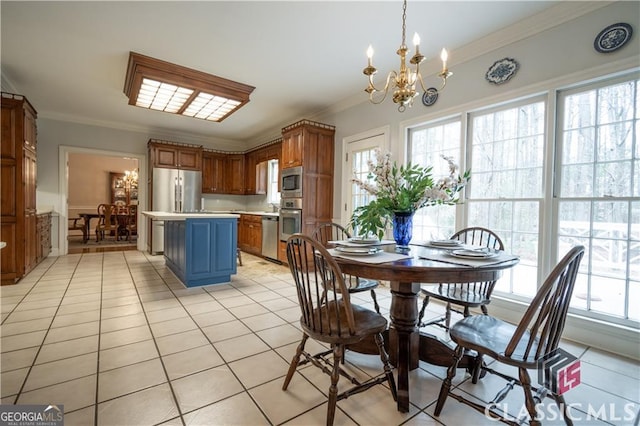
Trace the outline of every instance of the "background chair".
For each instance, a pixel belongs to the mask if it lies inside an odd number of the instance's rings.
[[[569,251],[548,276],[534,298],[517,326],[510,324],[488,315],[469,316],[454,324],[450,329],[450,336],[457,345],[455,350],[454,361],[447,371],[447,375],[442,384],[434,414],[439,417],[448,395],[484,413],[487,407],[467,399],[450,391],[452,380],[456,373],[457,364],[464,354],[465,350],[472,350],[491,357],[502,363],[518,368],[519,378],[514,378],[487,367],[480,367],[488,372],[499,376],[509,381],[488,406],[499,403],[516,384],[523,388],[526,406],[530,419],[530,425],[534,426],[542,424],[536,418],[536,405],[550,393],[563,413],[566,425],[572,424],[564,398],[541,385],[539,389],[533,388],[527,369],[540,368],[539,361],[556,354],[563,330],[580,263],[584,253],[584,247],[576,246]],[[490,415],[509,424],[521,424],[520,419],[507,418],[495,410],[488,410]]]
[[[84,241],[87,236],[83,235],[85,234],[84,219],[81,217],[72,217],[74,218],[69,217],[68,220],[68,226],[69,236],[72,236],[71,231],[81,231],[83,240]]]
[[[459,313],[466,317],[470,315],[469,309],[473,307],[480,307],[484,314],[488,313],[486,305],[490,304],[490,298],[497,280],[485,282],[439,284],[422,288],[421,292],[424,296],[423,304],[419,314],[418,323],[420,327],[435,324],[449,330],[451,319],[451,311]],[[459,240],[465,244],[500,250],[504,250],[503,242],[493,231],[480,227],[470,227],[457,232],[449,239]],[[429,322],[422,322],[427,305],[432,297],[446,303],[445,316]],[[462,311],[455,309],[452,305],[464,307]]]
[[[137,235],[137,219],[138,205],[130,205],[123,208],[119,208],[118,218],[119,230],[119,235],[123,235],[126,234],[127,241],[131,241],[131,237],[134,235]]]
[[[339,224],[330,222],[321,224],[312,232],[311,236],[322,244],[326,249],[332,245],[330,241],[348,240],[351,236],[347,230]],[[377,300],[376,294],[374,289],[380,284],[375,280],[367,279],[345,274],[344,279],[348,293],[356,293],[366,291],[370,291],[376,312],[380,314],[380,309]]]
[[[292,360],[282,388],[286,391],[298,366],[310,363],[319,368],[331,377],[326,425],[332,425],[337,401],[364,391],[377,384],[388,383],[393,399],[397,399],[395,381],[384,346],[382,333],[387,327],[387,321],[382,315],[357,305],[352,305],[341,270],[333,258],[319,241],[301,234],[295,234],[287,240],[287,259],[296,286],[301,315],[300,323],[303,331],[302,339]],[[346,345],[354,344],[374,337],[383,365],[385,373],[362,382],[352,376],[340,366]],[[305,351],[305,344],[309,338],[330,345],[330,349],[314,355]],[[346,378],[354,385],[339,394],[337,385],[340,375]],[[326,291],[324,287],[330,285],[337,291]]]
[[[99,217],[95,230],[97,243],[104,240],[106,236],[114,235],[114,240],[118,238],[119,225],[116,219],[116,206],[109,204],[100,204],[97,209]]]

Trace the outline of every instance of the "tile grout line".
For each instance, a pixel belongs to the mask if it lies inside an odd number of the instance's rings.
[[[73,272],[70,278],[69,276],[69,281],[52,317],[48,327],[44,335],[27,373],[24,378],[21,386],[17,393],[14,401],[14,405],[16,405],[19,399],[22,394],[27,381],[30,376],[39,355],[43,347],[47,337],[51,329],[53,323],[71,283]],[[57,259],[52,262],[44,273],[40,277],[29,291],[29,293],[40,283],[46,272],[52,268],[57,262]],[[74,274],[77,269],[79,263],[79,259],[74,268]]]
[[[146,324],[152,337],[152,340],[157,352],[159,360],[162,366],[168,386],[171,392],[174,403],[178,412],[178,416],[183,426],[186,426],[183,415],[176,393],[174,389],[164,362],[148,317],[147,311],[140,295],[136,281],[131,271],[131,267],[126,255],[123,255],[127,268],[132,279],[135,290],[145,318]],[[173,294],[173,292],[164,279],[154,267],[154,271],[158,276],[158,277]],[[150,263],[149,259],[145,255],[145,259]],[[163,422],[171,420],[171,419],[161,421]]]

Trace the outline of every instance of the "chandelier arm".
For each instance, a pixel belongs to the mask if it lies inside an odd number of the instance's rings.
[[[379,104],[385,100],[388,93],[390,83],[391,79],[397,76],[396,70],[392,70],[387,76],[385,84],[382,90],[377,89],[373,83],[373,79],[372,76],[369,76],[369,81],[370,87],[374,90],[369,93],[369,98],[371,102],[375,104]],[[378,101],[374,101],[373,96],[374,92],[383,92],[383,97]]]

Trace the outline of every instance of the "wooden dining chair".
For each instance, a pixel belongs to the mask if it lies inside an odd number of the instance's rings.
[[[306,235],[294,234],[287,241],[287,259],[296,287],[298,300],[301,311],[300,324],[303,332],[302,339],[290,364],[282,389],[287,389],[298,367],[309,363],[319,368],[331,377],[331,383],[328,394],[327,425],[333,425],[337,401],[364,391],[378,384],[387,383],[394,401],[398,399],[395,381],[384,346],[383,333],[387,327],[387,321],[382,315],[360,306],[351,304],[350,296],[340,268],[334,259],[320,242]],[[350,374],[340,366],[345,346],[358,343],[366,339],[375,340],[383,367],[384,372],[363,382]],[[329,345],[331,349],[312,354],[306,351],[305,346],[309,338],[325,345]],[[353,384],[338,395],[338,382],[341,375]],[[337,291],[324,291],[327,285],[333,286]]]
[[[480,307],[484,314],[488,313],[487,306],[490,302],[490,298],[496,283],[496,280],[485,282],[461,283],[442,283],[421,288],[421,292],[424,297],[418,320],[419,328],[434,324],[449,330],[451,319],[451,311],[456,312],[466,317],[470,315],[470,308]],[[504,244],[498,235],[491,230],[481,227],[470,227],[459,231],[451,236],[450,240],[458,240],[467,245],[489,248],[499,250],[504,250]],[[424,314],[431,297],[446,303],[445,316],[428,322],[423,322]],[[455,306],[460,306],[463,310],[456,309]]]
[[[563,414],[566,425],[572,424],[564,397],[541,384],[539,388],[532,387],[528,369],[541,368],[540,362],[556,354],[563,330],[580,263],[584,253],[584,246],[575,246],[567,253],[548,276],[529,305],[520,322],[516,326],[488,315],[476,315],[467,317],[451,326],[449,333],[456,346],[453,363],[448,367],[447,375],[442,384],[434,414],[439,417],[449,396],[507,424],[518,425],[527,419],[504,418],[507,414],[491,408],[503,400],[515,385],[521,386],[524,392],[526,408],[530,417],[529,425],[537,426],[541,424],[536,415],[536,408],[546,396],[553,397]],[[451,386],[459,361],[468,349],[493,358],[498,362],[518,368],[519,377],[515,378],[486,366],[480,367],[487,372],[497,375],[509,382],[488,405],[479,404],[451,391]]]
[[[99,217],[95,230],[97,243],[104,240],[106,236],[114,235],[114,239],[117,240],[118,236],[118,228],[119,226],[116,219],[116,206],[111,204],[99,204],[97,210]]]
[[[119,229],[118,234],[122,236],[126,235],[126,240],[130,242],[133,235],[137,235],[137,214],[138,210],[136,205],[130,205],[126,206],[118,207],[118,218],[117,220]]]
[[[329,222],[317,226],[312,233],[311,236],[322,244],[326,248],[331,246],[330,241],[337,241],[351,239],[350,233],[343,227],[337,223]],[[380,309],[375,292],[375,288],[379,285],[378,281],[345,274],[344,279],[347,289],[349,293],[357,293],[366,291],[370,292],[376,312],[380,314]]]

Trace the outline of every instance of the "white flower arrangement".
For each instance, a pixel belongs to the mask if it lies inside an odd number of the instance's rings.
[[[432,167],[423,167],[409,163],[398,167],[396,163],[391,164],[391,153],[375,149],[375,161],[369,160],[369,172],[365,181],[354,176],[351,181],[368,193],[376,197],[368,205],[359,207],[354,212],[350,221],[350,226],[360,235],[376,235],[381,240],[388,223],[392,219],[394,212],[413,213],[423,207],[441,204],[454,204],[458,202],[458,194],[466,185],[470,179],[470,171],[466,171],[462,176],[458,172],[458,166],[451,157],[441,156],[449,165],[449,175],[434,181],[432,174]]]

